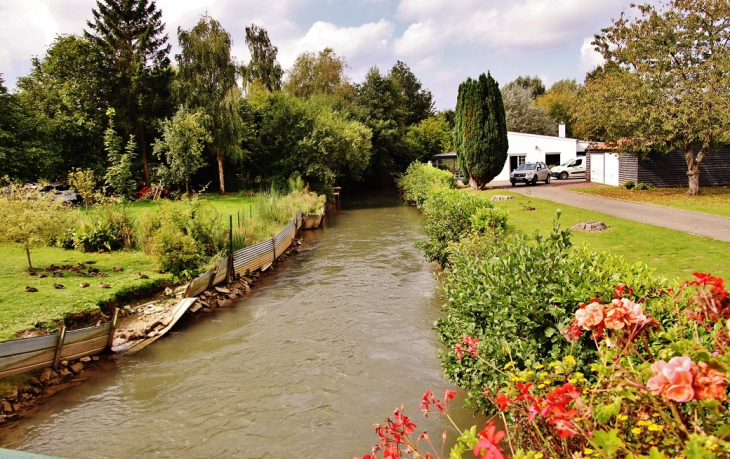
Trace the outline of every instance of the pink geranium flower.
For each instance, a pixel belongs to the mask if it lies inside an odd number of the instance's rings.
[[[603,321],[604,317],[603,306],[597,302],[592,302],[584,308],[578,310],[575,314],[576,321],[579,326],[589,329],[598,325]]]
[[[668,363],[661,360],[653,364],[651,368],[656,375],[648,380],[647,386],[654,395],[663,395],[666,399],[678,402],[688,402],[694,398],[693,379],[692,370],[694,365],[689,357],[675,357]]]

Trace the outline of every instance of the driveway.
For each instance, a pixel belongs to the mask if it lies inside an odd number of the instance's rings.
[[[643,203],[636,203],[567,191],[566,188],[581,186],[592,186],[583,180],[570,179],[565,181],[551,180],[550,184],[541,183],[535,186],[518,185],[513,188],[509,182],[493,182],[488,185],[495,189],[503,189],[520,193],[527,196],[543,199],[634,221],[644,223],[723,241],[730,242],[730,218]]]

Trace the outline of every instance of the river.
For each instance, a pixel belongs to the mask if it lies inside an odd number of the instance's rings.
[[[69,458],[171,457],[178,458],[349,458],[366,454],[378,440],[372,429],[402,403],[420,431],[428,429],[437,444],[448,423],[441,415],[424,418],[417,408],[425,389],[438,394],[451,385],[442,378],[437,358],[438,340],[432,326],[440,311],[432,265],[425,263],[414,242],[423,237],[420,213],[389,194],[346,196],[340,210],[328,218],[324,229],[303,233],[305,251],[281,263],[253,289],[253,293],[232,307],[183,323],[176,331],[136,355],[117,360],[104,372],[43,402],[34,415],[5,427],[0,435],[1,447]],[[476,422],[457,398],[453,414],[466,428]]]

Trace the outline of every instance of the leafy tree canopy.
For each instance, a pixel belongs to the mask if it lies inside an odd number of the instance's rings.
[[[534,134],[556,136],[558,131],[557,124],[547,116],[547,111],[542,107],[534,104],[529,90],[519,85],[506,86],[502,91],[502,95],[508,130],[514,132]]]
[[[575,106],[577,102],[577,96],[578,86],[575,80],[564,79],[555,82],[549,90],[544,94],[537,97],[533,103],[538,107],[544,109],[547,116],[552,122],[557,123],[564,122],[566,127],[566,136],[570,138],[574,137],[574,125],[576,121],[575,112]]]
[[[400,94],[405,105],[406,114],[405,123],[407,127],[418,123],[426,119],[434,114],[434,103],[432,93],[427,89],[422,88],[422,84],[416,77],[408,66],[401,61],[397,61],[389,73],[389,77],[395,81],[399,87]]]
[[[509,89],[513,87],[520,87],[528,90],[532,100],[546,92],[545,86],[541,78],[537,76],[532,77],[530,76],[520,76],[514,80],[503,87],[503,91]]]
[[[353,89],[350,80],[344,73],[348,66],[344,57],[336,55],[335,51],[328,47],[318,53],[307,52],[299,55],[293,66],[288,72],[288,78],[284,88],[286,92],[294,96],[308,98],[315,94],[327,94],[345,97],[351,97]]]
[[[224,162],[239,162],[245,158],[246,152],[240,145],[247,130],[246,121],[242,118],[240,108],[243,98],[235,80],[239,75],[239,67],[231,53],[232,42],[230,35],[219,22],[205,14],[191,30],[178,29],[178,38],[181,48],[181,53],[175,56],[178,63],[177,86],[180,99],[185,107],[199,112],[205,115],[211,137],[210,150],[218,166],[219,189],[221,194],[225,193],[225,181]]]
[[[638,13],[633,19],[623,14],[596,37],[593,43],[607,61],[603,71],[592,74],[581,94],[578,115],[587,125],[602,126],[605,130],[605,141],[619,142],[618,149],[643,155],[653,150],[666,151],[681,149],[685,154],[690,195],[699,194],[700,164],[709,151],[728,140],[730,129],[730,4],[724,1],[710,0],[673,0],[662,4],[660,8],[648,4],[636,6]]]
[[[246,43],[249,49],[251,56],[250,64],[242,68],[243,79],[248,83],[258,80],[263,86],[267,90],[271,92],[281,90],[281,81],[284,72],[277,60],[278,48],[272,44],[265,29],[254,24],[246,28]]]

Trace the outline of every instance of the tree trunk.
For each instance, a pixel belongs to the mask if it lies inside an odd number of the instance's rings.
[[[25,247],[26,251],[29,268],[29,271],[33,269],[31,259],[29,247]]]
[[[144,180],[145,186],[149,188],[151,184],[148,163],[145,137],[144,133],[144,129],[141,122],[139,120],[137,123],[137,129],[140,141],[141,152],[141,156],[143,164]]]
[[[189,196],[190,196],[189,183],[189,181],[187,177],[185,179],[185,183],[186,195]]]
[[[218,164],[219,180],[219,188],[221,195],[225,195],[224,175],[223,156],[222,154],[219,150],[216,155]]]
[[[700,165],[707,153],[707,149],[703,147],[697,155],[695,155],[691,145],[685,147],[685,157],[688,169],[687,172],[689,189],[688,190],[687,195],[692,196],[700,195]]]

